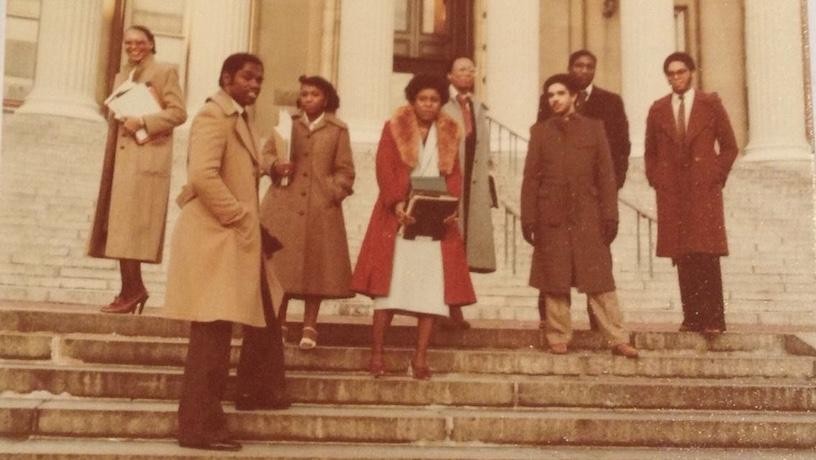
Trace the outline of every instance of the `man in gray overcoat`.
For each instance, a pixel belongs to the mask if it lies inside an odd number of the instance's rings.
[[[452,61],[447,78],[451,85],[450,100],[444,105],[443,110],[458,122],[463,132],[459,150],[459,163],[462,168],[462,196],[460,208],[460,224],[466,247],[469,268],[471,272],[490,273],[496,270],[495,250],[491,210],[494,197],[491,192],[489,172],[490,168],[489,131],[486,118],[486,108],[481,101],[473,92],[474,87],[475,67],[473,61],[466,57],[459,57]],[[463,318],[460,308],[453,307],[450,311],[452,321],[439,323],[444,327],[467,329],[469,325]]]
[[[637,349],[628,344],[628,335],[623,327],[612,271],[612,260],[609,245],[615,238],[618,226],[617,187],[610,153],[602,122],[585,117],[575,112],[578,85],[569,74],[555,74],[544,83],[545,93],[555,116],[533,125],[525,164],[521,195],[521,220],[524,239],[534,246],[529,285],[539,289],[545,300],[545,334],[552,353],[564,354],[572,337],[570,306],[570,291],[573,286],[587,294],[590,307],[595,315],[599,329],[610,345],[613,353],[635,359],[638,355]]]

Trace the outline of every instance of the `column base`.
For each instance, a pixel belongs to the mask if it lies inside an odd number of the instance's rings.
[[[744,149],[744,153],[739,160],[743,161],[797,161],[802,160],[809,161],[813,160],[813,152],[808,144],[750,144]]]
[[[92,101],[69,98],[59,98],[39,97],[35,94],[29,96],[25,101],[15,112],[22,114],[40,114],[53,115],[84,119],[94,121],[99,121],[104,119],[99,110],[99,106]]]

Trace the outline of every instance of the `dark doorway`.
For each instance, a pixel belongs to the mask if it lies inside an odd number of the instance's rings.
[[[473,0],[395,0],[394,62],[393,67],[394,72],[415,73],[427,73],[439,75],[446,75],[449,63],[455,57],[473,57]]]

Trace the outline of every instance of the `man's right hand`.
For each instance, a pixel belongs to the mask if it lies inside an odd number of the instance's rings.
[[[522,226],[522,232],[524,240],[529,244],[535,247],[535,239],[536,241],[535,235],[534,226]]]
[[[291,163],[276,162],[273,166],[273,172],[275,176],[282,177],[288,177],[292,175],[294,171],[294,165]]]

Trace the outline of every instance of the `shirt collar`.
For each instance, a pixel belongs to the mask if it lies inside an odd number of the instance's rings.
[[[683,100],[687,103],[694,100],[695,94],[695,88],[691,87],[684,93],[684,97]],[[680,94],[672,92],[672,101],[678,103],[679,103],[680,100],[679,95]]]
[[[473,94],[474,93],[470,92],[461,93],[457,90],[455,86],[451,85],[449,85],[449,92],[453,98],[457,98],[460,94],[468,98],[471,98]]]

